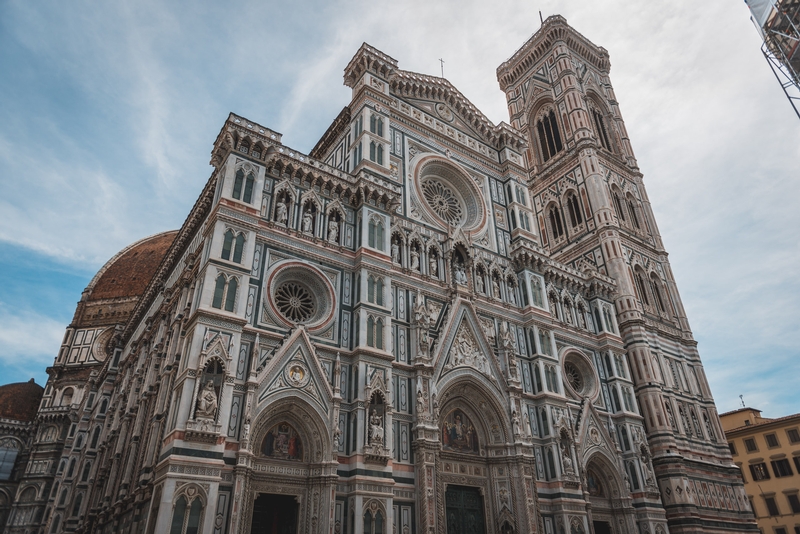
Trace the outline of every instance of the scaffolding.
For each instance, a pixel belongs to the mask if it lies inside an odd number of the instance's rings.
[[[752,15],[751,19],[757,27],[763,41],[761,50],[799,119],[800,117],[800,0],[746,0]]]

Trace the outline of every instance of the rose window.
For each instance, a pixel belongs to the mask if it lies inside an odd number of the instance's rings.
[[[565,385],[576,395],[580,397],[587,397],[592,398],[596,396],[599,391],[599,383],[596,377],[594,366],[586,356],[577,351],[570,351],[565,357],[562,365],[562,369]]]
[[[295,282],[286,282],[276,289],[275,296],[275,302],[281,314],[292,322],[303,322],[307,320],[314,314],[315,308],[315,303],[313,298],[307,288]]]
[[[264,309],[264,320],[268,323],[290,326],[302,324],[312,332],[327,327],[333,319],[336,306],[335,288],[326,274],[313,265],[303,262],[284,260],[272,265],[265,278]]]
[[[584,386],[584,382],[583,377],[579,370],[574,364],[570,362],[566,362],[564,365],[564,372],[566,376],[567,380],[572,388],[578,393],[582,392]]]
[[[437,159],[433,159],[422,163],[416,172],[415,188],[420,207],[430,221],[442,227],[459,227],[468,232],[479,231],[487,222],[487,209],[483,201],[484,193],[477,184],[476,180],[455,164]]]
[[[428,204],[437,215],[452,225],[458,225],[464,219],[464,211],[462,203],[453,190],[438,180],[430,179],[425,181],[422,185],[423,194]]]

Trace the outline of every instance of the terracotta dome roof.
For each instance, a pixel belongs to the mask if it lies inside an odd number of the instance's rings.
[[[22,421],[34,421],[43,393],[44,389],[32,379],[28,382],[14,383],[0,386],[0,418],[11,419]]]
[[[105,264],[89,285],[90,293],[89,300],[95,300],[133,297],[137,297],[143,294],[167,251],[177,235],[177,231],[169,231],[145,238],[124,249]]]

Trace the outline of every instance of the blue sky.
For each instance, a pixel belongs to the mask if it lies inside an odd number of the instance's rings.
[[[180,226],[210,173],[209,160],[212,143],[230,110],[283,133],[284,144],[307,153],[350,97],[342,82],[343,68],[364,40],[398,60],[402,69],[439,75],[439,58],[445,59],[445,76],[496,124],[508,116],[494,72],[539,27],[539,15],[562,14],[576,29],[611,53],[612,81],[720,412],[737,408],[739,395],[771,417],[800,411],[800,338],[800,242],[799,178],[800,124],[759,51],[759,40],[743,1],[697,1],[547,0],[532,2],[492,1],[190,2],[128,1],[107,3],[0,1],[0,290],[0,384],[34,378],[42,384],[81,292],[96,270],[119,249],[141,237]]]

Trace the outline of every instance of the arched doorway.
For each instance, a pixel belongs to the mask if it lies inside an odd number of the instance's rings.
[[[595,455],[586,465],[586,490],[589,495],[588,499],[591,505],[591,520],[594,534],[627,534],[628,521],[625,517],[634,513],[629,493],[617,471],[605,458]]]
[[[435,494],[443,496],[437,500],[438,531],[454,534],[477,534],[526,532],[536,527],[527,502],[534,502],[532,464],[526,464],[525,458],[511,445],[513,441],[510,414],[482,380],[470,375],[475,370],[469,370],[446,387],[441,397],[443,406],[437,418],[439,446],[435,458],[438,475]]]
[[[242,477],[247,497],[242,512],[242,523],[239,532],[254,534],[293,534],[305,532],[327,532],[330,519],[325,510],[329,510],[337,479],[336,470],[338,463],[331,460],[333,453],[330,440],[324,438],[330,433],[326,424],[313,407],[304,400],[296,397],[281,400],[263,410],[256,418],[248,448],[253,455]]]

